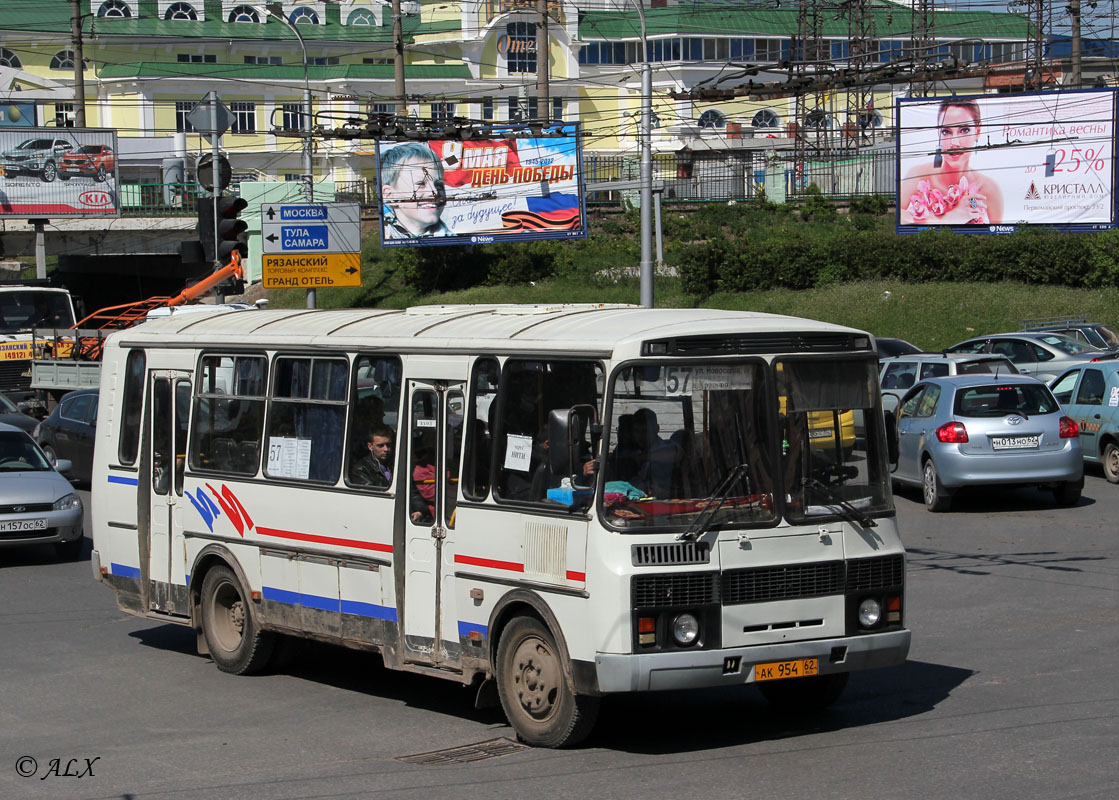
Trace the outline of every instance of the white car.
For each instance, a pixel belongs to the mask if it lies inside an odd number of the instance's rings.
[[[999,374],[1016,376],[1020,372],[1005,356],[984,354],[920,353],[881,359],[879,380],[883,395],[893,395],[899,398],[918,381],[930,378],[972,374]]]
[[[70,469],[71,463],[61,459],[53,466],[45,454],[27,433],[13,426],[0,423],[0,547],[14,547],[46,543],[54,544],[59,557],[72,560],[80,557],[83,545],[83,504],[70,482],[59,473]]]

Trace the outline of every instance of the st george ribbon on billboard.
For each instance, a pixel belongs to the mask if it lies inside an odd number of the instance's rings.
[[[514,125],[491,132],[492,138],[463,140],[377,141],[377,149],[382,247],[474,244],[564,238],[583,238],[587,235],[581,162],[581,142],[577,124],[559,124],[549,129],[559,135],[533,136],[526,127]]]
[[[898,171],[897,232],[906,234],[935,226],[968,233],[1010,233],[1025,225],[1042,225],[1082,233],[1116,227],[1115,186],[1116,93],[1112,90],[1071,90],[1029,94],[961,96],[899,100],[897,110]]]
[[[98,217],[119,217],[121,203],[118,188],[117,139],[115,130],[55,128],[1,128],[0,133],[0,216],[57,218]]]

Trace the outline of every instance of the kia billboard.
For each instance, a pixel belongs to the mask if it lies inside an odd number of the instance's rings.
[[[491,132],[489,138],[394,141],[377,141],[377,151],[382,247],[453,245],[587,237],[578,125],[565,123],[550,129],[554,135],[536,135],[524,126]]]
[[[118,184],[116,132],[109,130],[50,128],[0,128],[0,216],[55,218],[74,217],[120,217]]]
[[[944,227],[967,233],[1008,233],[1024,225],[1044,225],[1071,231],[1097,231],[1115,227],[1115,92],[1111,90],[1073,90],[1033,94],[961,96],[899,100],[897,112],[898,170],[897,231],[904,234],[932,227]]]

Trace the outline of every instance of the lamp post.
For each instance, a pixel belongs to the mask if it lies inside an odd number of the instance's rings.
[[[639,267],[640,281],[640,303],[642,307],[652,308],[654,304],[654,269],[652,253],[653,220],[652,195],[652,167],[651,144],[652,92],[651,68],[649,60],[645,15],[641,0],[632,0],[640,18],[642,59],[641,76],[641,107],[639,129],[640,171],[640,222],[641,258]]]
[[[302,55],[304,83],[302,126],[303,133],[302,145],[304,180],[304,195],[309,204],[314,200],[312,146],[311,136],[312,124],[312,105],[309,81],[309,67],[305,42],[296,25],[269,6],[264,6],[265,13],[283,24],[293,32],[300,46]],[[316,307],[316,290],[310,287],[306,292],[306,307],[312,309]]]

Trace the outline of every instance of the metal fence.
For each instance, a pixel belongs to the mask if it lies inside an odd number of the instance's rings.
[[[792,151],[762,151],[758,150],[659,154],[653,158],[653,182],[662,187],[664,203],[691,203],[750,199],[760,196],[768,176],[778,176],[788,198],[803,197],[814,183],[826,197],[839,200],[864,195],[894,196],[896,185],[896,155],[893,150],[838,153],[827,159],[796,160]],[[123,183],[120,187],[123,217],[158,217],[195,216],[197,199],[206,196],[196,184]],[[637,181],[640,176],[640,163],[637,157],[584,154],[584,179],[588,187],[586,198],[589,204],[636,203],[638,190],[593,191],[594,184],[609,181]],[[339,202],[354,202],[369,207],[377,204],[377,188],[375,178],[336,183],[335,199]]]

